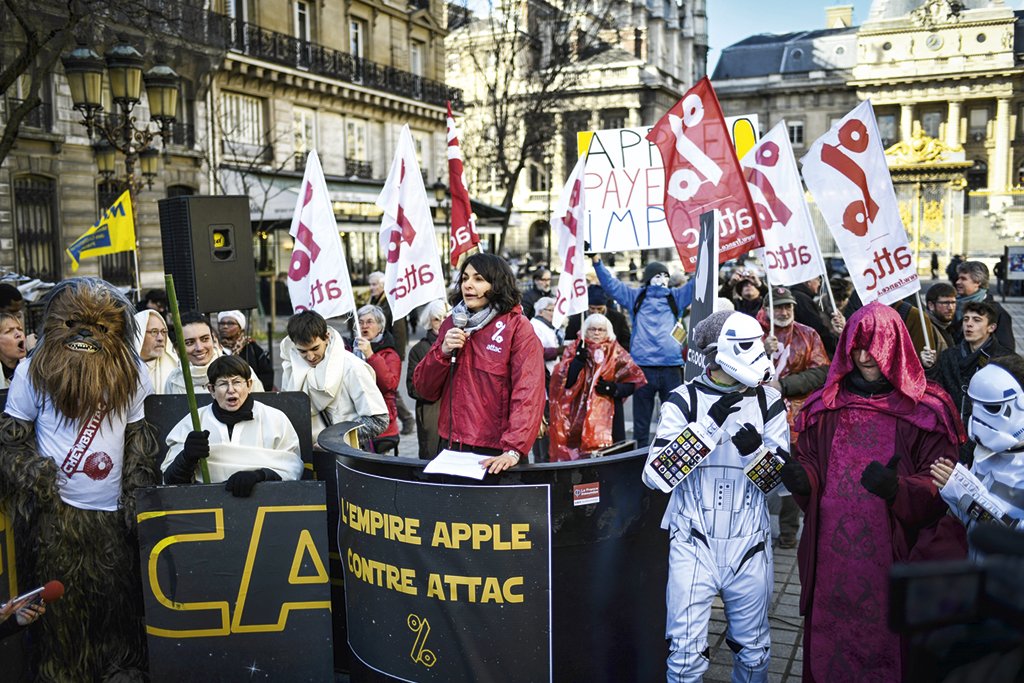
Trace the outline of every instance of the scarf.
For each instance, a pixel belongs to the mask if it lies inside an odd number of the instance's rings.
[[[856,395],[867,397],[878,395],[888,394],[894,390],[894,386],[883,376],[876,380],[872,381],[865,379],[858,368],[855,367],[846,377],[846,388]]]
[[[956,316],[956,320],[961,320],[963,316],[963,305],[972,302],[979,302],[983,301],[987,298],[988,292],[988,288],[978,288],[980,289],[973,294],[961,297],[957,297]]]
[[[254,399],[251,393],[236,411],[227,411],[221,408],[215,400],[211,405],[212,410],[216,419],[228,427],[229,438],[231,436],[234,426],[243,421],[249,421],[254,420],[253,408],[254,406]]]
[[[461,301],[453,307],[452,312],[453,318],[456,313],[463,313],[467,316],[469,321],[464,330],[468,335],[484,327],[496,317],[498,312],[493,306],[489,305],[481,309],[474,313],[470,312],[464,301]]]

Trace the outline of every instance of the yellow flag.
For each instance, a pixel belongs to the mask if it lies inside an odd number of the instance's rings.
[[[133,210],[130,193],[127,189],[90,229],[65,250],[72,261],[72,271],[78,271],[80,259],[136,250]]]

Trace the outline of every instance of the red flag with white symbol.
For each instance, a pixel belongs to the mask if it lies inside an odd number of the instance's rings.
[[[585,213],[585,201],[584,186],[586,155],[581,155],[560,196],[554,213],[551,218],[552,229],[558,240],[559,265],[561,269],[559,277],[552,325],[558,329],[568,316],[586,311],[588,307],[588,301],[583,248],[583,228]]]
[[[380,241],[387,260],[384,285],[394,319],[402,318],[418,306],[446,296],[432,218],[409,127],[405,125],[401,130],[394,158],[385,185],[375,204],[383,210]]]
[[[464,170],[459,141],[459,132],[452,114],[451,103],[447,102],[447,153],[450,191],[451,196],[450,259],[452,267],[457,267],[460,256],[480,243],[480,238],[476,230],[474,217],[472,213],[471,204],[465,181]]]
[[[667,222],[685,271],[692,272],[696,266],[701,213],[719,210],[720,262],[733,259],[763,244],[749,192],[720,106],[709,79],[704,77],[656,123],[646,138],[659,147],[665,170],[665,189],[664,205]]]
[[[355,312],[354,298],[346,260],[326,183],[317,153],[314,149],[307,157],[306,166],[289,233],[295,239],[288,274],[288,291],[295,313],[313,309],[327,319]]]

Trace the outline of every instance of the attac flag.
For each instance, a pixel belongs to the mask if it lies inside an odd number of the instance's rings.
[[[460,134],[453,116],[450,102],[447,102],[447,149],[449,184],[451,197],[450,258],[451,267],[457,267],[460,257],[479,244],[480,238],[476,230],[474,217],[472,213],[471,204],[465,181],[459,138]]]
[[[844,258],[857,291],[865,304],[877,300],[888,305],[920,290],[920,284],[907,234],[901,219],[872,105],[867,99],[812,144],[807,154],[801,159],[804,179]]]
[[[288,275],[288,290],[295,313],[313,309],[327,319],[355,312],[356,308],[346,260],[326,183],[317,152],[313,150],[309,154],[289,233],[295,239]]]
[[[795,158],[789,138],[786,122],[782,120],[743,157],[741,162],[764,241],[764,261],[769,273],[770,283],[789,286],[808,281],[826,272],[811,220]]]
[[[130,191],[126,190],[103,214],[101,218],[65,250],[72,262],[72,270],[77,272],[81,259],[135,250],[136,246],[133,211]]]
[[[762,246],[763,242],[753,209],[753,204],[720,106],[709,79],[704,77],[656,123],[646,138],[659,147],[665,169],[665,190],[664,205],[667,222],[684,268],[688,272],[695,271],[701,214],[713,210],[719,210],[720,262],[736,258],[750,250]]]
[[[588,307],[588,295],[585,275],[583,227],[585,215],[585,198],[584,187],[586,154],[580,156],[560,196],[554,213],[550,219],[553,233],[558,239],[559,263],[561,267],[552,324],[557,330],[568,316],[586,311]]]
[[[380,240],[387,259],[384,286],[394,319],[402,318],[418,306],[445,297],[445,289],[432,218],[409,127],[405,124],[401,131],[394,158],[384,187],[375,204],[383,210]]]

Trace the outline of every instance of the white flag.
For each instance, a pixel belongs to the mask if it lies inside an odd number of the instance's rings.
[[[561,271],[559,276],[555,307],[552,324],[556,328],[560,327],[568,316],[586,311],[588,307],[588,293],[584,275],[585,271],[583,247],[583,228],[585,212],[584,182],[586,161],[586,155],[582,153],[560,196],[555,211],[550,220],[553,233],[558,239],[558,252]]]
[[[376,203],[383,211],[380,239],[382,248],[387,256],[384,286],[394,319],[402,318],[418,306],[446,296],[433,222],[409,127],[405,124],[401,131],[394,158],[384,187]]]
[[[857,291],[865,304],[877,300],[888,305],[920,290],[920,284],[907,234],[901,218],[871,102],[867,99],[812,144],[809,151],[802,159],[804,179],[842,253]]]
[[[752,197],[765,244],[763,254],[771,283],[790,286],[816,278],[826,272],[814,231],[789,137],[786,123],[783,119],[743,156],[741,164]]]
[[[289,294],[295,313],[313,309],[327,319],[355,312],[355,302],[345,256],[322,169],[317,153],[314,149],[309,154],[289,233],[295,239],[288,275]]]

